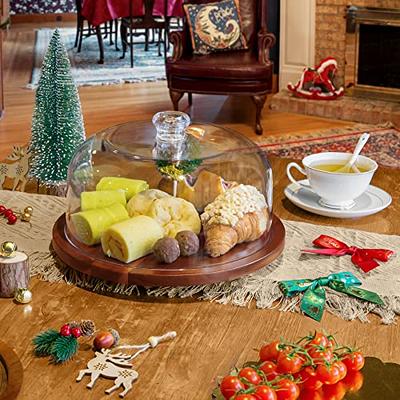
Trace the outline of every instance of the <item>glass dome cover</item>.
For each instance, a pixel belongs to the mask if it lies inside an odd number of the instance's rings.
[[[171,111],[157,113],[151,121],[135,121],[108,128],[89,138],[77,151],[69,167],[67,196],[68,200],[68,209],[66,215],[66,234],[72,241],[82,243],[81,251],[88,254],[93,251],[91,247],[100,245],[101,230],[99,226],[103,223],[103,216],[93,213],[93,222],[79,219],[83,211],[105,205],[101,202],[95,206],[87,200],[92,197],[90,193],[107,190],[116,191],[115,182],[130,183],[135,180],[135,185],[143,185],[138,192],[149,189],[155,189],[192,203],[200,219],[206,206],[220,194],[238,185],[248,185],[256,188],[265,198],[267,219],[266,236],[272,224],[272,170],[265,154],[255,143],[232,130],[214,125],[198,123],[190,124],[190,117],[183,113]],[[197,257],[211,257],[201,248]],[[128,214],[132,196],[126,192]],[[82,228],[89,232],[90,240],[81,233]],[[260,250],[255,244],[248,248],[255,252]],[[118,263],[116,259],[109,258],[110,262]],[[190,264],[189,256],[185,263]],[[195,233],[200,233],[201,227]],[[97,241],[92,237],[97,235]]]

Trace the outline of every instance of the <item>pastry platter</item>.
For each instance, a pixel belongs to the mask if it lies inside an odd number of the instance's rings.
[[[265,153],[258,146],[242,135],[215,125],[203,124],[190,125],[190,116],[179,112],[167,111],[155,114],[152,121],[132,122],[109,128],[89,138],[76,152],[69,166],[67,188],[68,211],[59,218],[53,229],[53,246],[60,259],[68,266],[86,275],[117,284],[147,286],[179,286],[200,285],[233,280],[267,266],[283,252],[285,232],[283,224],[272,212],[272,170]]]
[[[23,371],[21,363],[17,356],[11,348],[7,345],[4,342],[0,341],[0,400],[13,400],[17,398],[22,384],[23,376]]]
[[[126,264],[105,256],[100,245],[88,246],[80,242],[68,231],[65,215],[62,215],[55,224],[53,230],[53,246],[60,259],[70,267],[89,276],[116,283],[129,285],[133,284],[144,286],[178,286],[199,285],[232,280],[255,271],[266,266],[278,257],[282,252],[284,247],[285,229],[279,218],[273,214],[271,228],[259,239],[252,242],[239,244],[226,254],[220,257],[212,258],[200,252],[190,257],[181,257],[171,264],[159,263],[152,254]]]

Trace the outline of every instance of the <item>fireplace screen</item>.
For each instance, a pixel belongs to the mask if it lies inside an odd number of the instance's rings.
[[[400,26],[375,25],[367,24],[360,24],[359,34],[358,70],[357,83],[363,85],[400,89]]]

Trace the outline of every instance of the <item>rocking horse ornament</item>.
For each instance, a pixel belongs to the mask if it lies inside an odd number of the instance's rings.
[[[294,85],[291,83],[288,84],[287,89],[299,97],[315,100],[333,100],[344,95],[344,89],[342,86],[337,90],[332,81],[337,71],[338,63],[333,57],[328,57],[323,60],[314,68],[305,68],[299,81]]]
[[[86,374],[91,374],[91,379],[87,387],[91,389],[94,385],[96,381],[100,376],[113,379],[115,384],[104,392],[110,394],[123,385],[124,390],[118,395],[122,398],[126,395],[139,375],[137,371],[132,368],[133,366],[130,362],[139,355],[150,348],[154,348],[162,342],[176,338],[176,332],[173,331],[161,336],[151,336],[145,344],[141,345],[128,345],[118,346],[119,349],[133,349],[137,351],[131,355],[121,353],[121,352],[113,354],[110,349],[103,349],[95,352],[95,357],[87,363],[87,368],[80,371],[76,381],[80,382]]]

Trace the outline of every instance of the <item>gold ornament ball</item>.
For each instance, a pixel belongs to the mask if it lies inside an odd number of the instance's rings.
[[[31,214],[27,212],[23,212],[25,213],[22,213],[21,218],[22,221],[29,222],[31,218]]]
[[[31,206],[27,206],[26,208],[25,206],[24,213],[26,213],[32,215],[33,211],[33,207]]]
[[[26,288],[18,288],[17,290],[16,288],[14,299],[19,303],[25,304],[30,302],[32,299],[32,294],[30,290]]]
[[[17,251],[17,244],[11,241],[6,241],[2,243],[0,249],[0,254],[1,256],[9,258],[14,257],[16,251]]]

